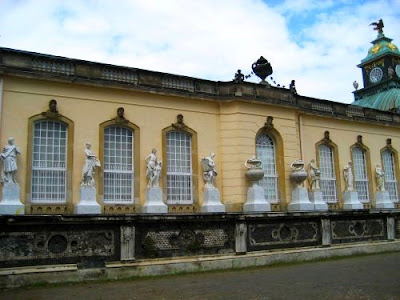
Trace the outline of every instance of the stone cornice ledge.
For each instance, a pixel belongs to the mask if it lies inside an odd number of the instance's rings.
[[[80,84],[117,88],[156,93],[164,95],[171,95],[195,99],[203,99],[213,101],[252,101],[297,109],[302,113],[318,115],[365,122],[384,123],[391,126],[400,126],[400,115],[392,112],[379,111],[326,100],[319,99],[292,94],[288,89],[277,87],[269,87],[259,84],[247,82],[240,83],[213,81],[184,76],[139,69],[92,62],[6,48],[0,48],[0,75],[7,75],[53,81],[66,82],[74,82]]]

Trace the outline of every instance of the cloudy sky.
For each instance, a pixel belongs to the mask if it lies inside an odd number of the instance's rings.
[[[352,81],[362,82],[361,72],[356,66],[365,56],[377,34],[369,24],[382,18],[385,24],[384,34],[400,47],[400,0],[279,0],[76,0],[0,0],[0,46],[49,54],[184,75],[219,81],[231,81],[236,70],[241,68],[244,74],[251,73],[251,64],[262,55],[271,62],[274,72],[272,76],[276,83],[287,86],[295,78],[298,92],[303,95],[347,103],[353,102]],[[258,78],[253,76],[249,81],[258,82]]]

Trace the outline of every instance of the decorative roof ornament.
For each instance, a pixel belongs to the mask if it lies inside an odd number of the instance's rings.
[[[243,82],[245,77],[243,73],[242,74],[240,69],[239,68],[235,74],[233,81],[236,83],[241,83]]]
[[[397,46],[392,43],[392,39],[388,38],[384,35],[383,30],[384,25],[382,19],[378,20],[380,21],[370,23],[370,26],[374,26],[374,30],[378,31],[378,35],[376,39],[372,42],[373,46],[368,50],[368,54],[366,58],[364,58],[361,62],[361,64],[364,64],[384,54],[391,54],[400,55],[400,52]]]
[[[357,81],[355,80],[353,83],[353,88],[354,86],[355,90],[358,90],[359,85]]]
[[[379,31],[378,32],[378,36],[383,35],[383,30],[384,24],[382,19],[381,19],[376,22],[372,22],[369,26],[374,26],[373,30]]]
[[[292,94],[296,95],[298,94],[296,88],[295,84],[295,80],[292,80],[289,86],[289,89]]]
[[[268,86],[271,85],[264,80],[273,73],[273,70],[271,65],[262,55],[256,62],[252,64],[252,69],[255,75],[257,75],[261,80],[260,84],[263,84]]]

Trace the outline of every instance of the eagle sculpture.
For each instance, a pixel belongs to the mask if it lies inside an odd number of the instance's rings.
[[[383,29],[384,25],[382,20],[381,18],[378,22],[374,22],[369,25],[370,27],[371,25],[375,27],[372,29],[379,31],[377,32],[381,34],[382,32],[383,34]]]

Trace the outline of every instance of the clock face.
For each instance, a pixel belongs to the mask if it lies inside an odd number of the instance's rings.
[[[372,69],[369,75],[370,81],[370,82],[375,83],[380,82],[383,77],[383,72],[381,68],[377,67],[376,67]]]
[[[395,71],[398,77],[400,78],[400,64],[397,64],[395,68]]]

